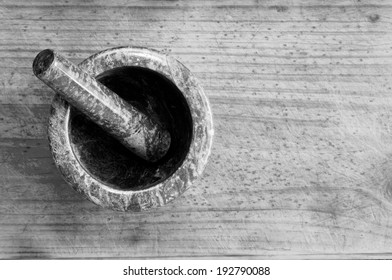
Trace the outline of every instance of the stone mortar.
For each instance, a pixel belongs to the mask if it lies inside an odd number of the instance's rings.
[[[116,140],[74,108],[57,94],[53,100],[48,130],[49,142],[55,163],[65,180],[76,190],[98,205],[118,211],[139,211],[167,204],[188,189],[194,181],[203,171],[211,150],[213,133],[212,116],[208,101],[201,87],[195,78],[185,66],[176,60],[156,51],[143,48],[120,47],[103,51],[92,56],[80,63],[79,67],[134,106],[152,117],[170,132],[172,140],[169,150],[163,158],[153,163],[145,161],[131,153]]]

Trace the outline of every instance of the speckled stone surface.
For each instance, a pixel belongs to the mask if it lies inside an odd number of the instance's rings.
[[[48,49],[40,52],[34,61],[33,68],[35,75],[91,120],[113,136],[134,153],[146,160],[155,162],[163,157],[166,153],[170,146],[170,135],[168,131],[163,129],[162,125],[128,103],[83,70],[53,50]]]
[[[118,142],[113,141],[91,123],[84,119],[60,96],[56,96],[53,102],[48,131],[50,145],[56,165],[67,182],[76,190],[98,205],[120,211],[139,211],[167,204],[185,191],[204,170],[211,149],[213,133],[212,116],[208,100],[199,84],[187,68],[176,60],[156,51],[140,48],[120,47],[95,54],[79,64],[81,68],[117,93],[110,85],[110,78],[120,76],[113,72],[120,69],[121,75],[133,75],[132,71],[140,74],[139,84],[154,83],[161,79],[153,75],[158,75],[167,80],[161,83],[173,84],[176,90],[169,86],[167,91],[162,91],[159,98],[153,96],[146,90],[146,97],[151,99],[144,110],[154,109],[154,103],[158,111],[150,115],[163,119],[167,118],[164,123],[172,135],[172,144],[167,155],[156,164],[146,164],[125,153]],[[92,149],[90,143],[94,142],[95,137],[100,138]],[[157,84],[151,87],[160,90],[161,85]],[[108,175],[101,171],[111,170]],[[149,74],[142,71],[151,71]]]

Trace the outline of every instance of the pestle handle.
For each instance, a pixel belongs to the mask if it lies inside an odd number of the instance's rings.
[[[164,156],[169,149],[171,140],[169,132],[165,130],[158,124],[145,114],[127,103],[116,94],[71,62],[52,50],[47,49],[40,52],[36,57],[33,63],[33,71],[36,76],[89,118],[121,142],[126,147],[140,157],[148,161],[155,162]]]

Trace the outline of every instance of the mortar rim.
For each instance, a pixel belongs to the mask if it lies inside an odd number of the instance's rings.
[[[57,167],[64,178],[75,190],[83,194],[91,201],[101,206],[115,210],[126,211],[139,211],[162,206],[170,202],[185,192],[203,171],[211,151],[213,132],[212,115],[208,100],[199,83],[190,71],[179,61],[155,50],[145,48],[124,46],[105,50],[95,54],[81,62],[79,66],[92,76],[97,76],[102,73],[117,67],[134,66],[146,68],[157,72],[165,76],[177,86],[183,95],[191,112],[193,131],[192,138],[187,155],[179,167],[164,182],[158,182],[147,189],[137,190],[121,190],[115,189],[94,177],[82,166],[73,152],[68,135],[68,127],[70,107],[60,96],[56,96],[52,104],[52,109],[49,121],[48,133],[50,146]],[[186,179],[180,178],[184,175]],[[195,141],[197,137],[199,141]]]

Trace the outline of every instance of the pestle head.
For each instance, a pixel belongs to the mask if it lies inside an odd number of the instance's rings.
[[[155,119],[126,102],[115,93],[77,66],[53,50],[47,49],[40,52],[36,57],[33,63],[33,71],[35,75],[59,94],[67,101],[90,119],[118,140],[126,147],[134,153],[145,160],[153,162],[160,160],[166,154],[169,149],[171,141],[171,137],[168,131]]]
[[[38,76],[40,75],[48,69],[52,64],[54,60],[54,51],[50,49],[46,49],[42,51],[36,56],[36,57],[33,62],[33,71],[36,76]]]

